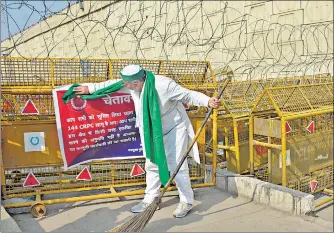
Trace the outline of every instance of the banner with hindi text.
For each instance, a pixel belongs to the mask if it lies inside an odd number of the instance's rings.
[[[100,98],[91,100],[84,100],[81,98],[72,98],[66,105],[63,101],[62,98],[68,87],[61,87],[53,90],[53,95],[56,119],[60,148],[64,162],[64,168],[67,169],[75,166],[81,164],[96,160],[127,159],[142,158],[143,154],[139,132],[135,126],[136,118],[133,100],[129,93],[116,92]]]

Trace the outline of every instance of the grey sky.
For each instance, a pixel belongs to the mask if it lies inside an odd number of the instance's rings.
[[[13,35],[23,30],[40,21],[45,17],[52,15],[67,7],[69,3],[74,4],[78,1],[74,0],[67,0],[63,1],[59,0],[37,0],[33,1],[15,0],[1,0],[1,40],[7,39],[11,35]]]

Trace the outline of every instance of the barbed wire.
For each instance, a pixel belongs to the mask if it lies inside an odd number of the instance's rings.
[[[245,14],[230,6],[228,2],[215,2],[218,8],[213,11],[208,5],[213,3],[202,1],[159,1],[155,2],[113,1],[108,2],[100,1],[84,1],[84,5],[77,6],[80,1],[67,1],[68,7],[61,11],[53,10],[55,2],[46,4],[46,0],[42,0],[44,9],[37,9],[27,1],[18,1],[14,3],[4,0],[1,4],[1,11],[4,16],[6,29],[10,38],[2,43],[7,46],[2,52],[12,55],[33,58],[59,56],[58,49],[67,50],[69,57],[85,60],[89,58],[106,58],[110,59],[121,58],[152,59],[157,57],[168,60],[210,60],[217,73],[228,68],[234,71],[234,79],[246,80],[277,77],[282,76],[301,76],[307,74],[333,73],[333,20],[315,24],[296,25],[273,23],[249,14]],[[17,20],[11,13],[14,9],[18,11],[24,7],[30,10],[30,15],[23,28],[19,27]],[[27,27],[28,20],[35,14],[39,15],[41,22],[31,26]],[[12,35],[11,29],[12,24],[21,29],[19,34]],[[40,26],[40,32],[30,36],[29,31]],[[44,47],[36,52],[29,49],[34,42],[36,47]],[[56,23],[50,23],[52,17],[58,17]]]

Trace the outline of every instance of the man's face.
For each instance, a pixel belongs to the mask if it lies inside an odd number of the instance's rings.
[[[144,84],[144,81],[134,81],[130,82],[126,81],[123,81],[125,86],[129,89],[130,89],[137,92],[141,92],[142,89]]]

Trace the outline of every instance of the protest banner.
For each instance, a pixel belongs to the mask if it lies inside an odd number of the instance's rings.
[[[134,105],[131,95],[127,93],[116,92],[97,99],[89,100],[84,100],[78,97],[72,98],[66,105],[62,98],[68,87],[61,87],[53,90],[53,95],[57,128],[60,148],[64,163],[64,168],[67,169],[85,163],[96,160],[127,159],[141,158],[143,155],[139,131],[135,126],[136,119]]]

